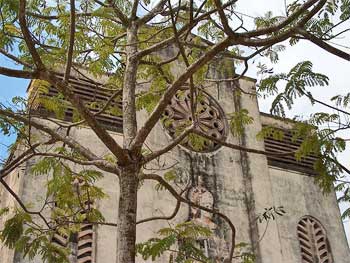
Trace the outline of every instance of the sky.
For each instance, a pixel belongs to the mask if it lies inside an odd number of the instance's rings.
[[[22,97],[26,96],[26,90],[29,83],[29,80],[14,78],[0,75],[0,102],[6,105],[11,104],[13,97],[18,96]],[[0,134],[0,160],[7,157],[7,146],[11,144],[15,139],[14,135],[9,137],[2,134]],[[0,57],[0,66],[4,67],[15,68],[19,67],[6,58]]]
[[[327,87],[316,87],[312,89],[314,97],[321,100],[326,100],[337,94],[344,94],[350,91],[349,81],[350,71],[350,64],[344,60],[326,52],[312,44],[303,40],[300,44],[288,48],[280,54],[280,60],[278,64],[274,66],[275,72],[285,72],[290,70],[293,66],[299,62],[307,60],[312,61],[315,71],[325,74],[330,78],[330,85]],[[280,15],[284,15],[284,0],[252,0],[248,1],[240,0],[238,1],[236,10],[244,15],[243,17],[248,25],[252,25],[253,21],[252,17],[263,16],[268,10],[273,10],[274,14]],[[13,96],[25,96],[25,92],[29,82],[28,80],[24,80],[6,77],[0,75],[0,103],[6,103],[10,102]],[[316,104],[312,106],[305,100],[299,100],[293,108],[293,110],[287,113],[288,117],[292,117],[297,115],[307,117],[312,113],[318,111],[330,112],[328,109]],[[7,155],[5,146],[11,143],[15,138],[10,138],[0,135],[0,157],[3,158]],[[271,101],[271,99],[260,99],[259,103],[261,111],[268,112]],[[337,44],[350,46],[350,33],[347,33],[345,37],[334,40]],[[349,150],[339,156],[340,160],[345,164],[349,164],[350,151]],[[252,64],[246,76],[257,78],[257,70],[254,64]],[[16,66],[11,63],[6,59],[0,57],[0,66],[16,68]],[[350,225],[347,220],[344,224],[349,241],[350,239]],[[350,48],[343,48],[344,51],[350,52]],[[350,22],[343,27],[350,28]],[[341,209],[346,208],[341,205]]]

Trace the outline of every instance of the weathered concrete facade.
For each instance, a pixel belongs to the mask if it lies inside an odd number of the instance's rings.
[[[183,146],[178,146],[159,160],[147,166],[149,172],[165,173],[167,167],[177,167],[178,179],[174,187],[178,189],[190,185],[189,190],[184,194],[191,200],[205,206],[217,209],[229,217],[237,229],[236,243],[244,242],[250,245],[256,253],[258,263],[281,263],[312,262],[345,263],[349,262],[350,255],[334,192],[324,196],[308,174],[269,165],[265,155],[245,152],[224,147],[217,147],[212,151],[202,153],[193,151]],[[245,108],[254,119],[253,123],[245,127],[243,135],[234,137],[230,131],[226,133],[226,141],[238,145],[259,150],[265,149],[263,140],[258,140],[256,136],[263,125],[273,125],[287,130],[290,124],[265,115],[260,115],[256,97],[243,93],[238,97],[234,91],[238,89],[228,83],[221,83],[219,88],[211,84],[205,89],[210,100],[216,101],[224,115]],[[209,213],[204,213],[182,204],[177,215],[170,223],[177,223],[192,220],[209,226],[215,234],[215,238],[199,242],[208,254],[220,260],[228,254],[228,246],[231,236],[230,229],[222,219]],[[324,261],[303,261],[298,230],[299,221],[305,216],[309,216],[321,224],[325,231],[328,254]],[[156,216],[171,215],[176,205],[176,200],[164,190],[156,192],[154,183],[144,182],[138,193],[138,220]],[[33,209],[41,207],[39,201],[45,194],[46,178],[29,176],[30,165],[36,160],[31,160],[7,177],[8,183],[26,203],[33,203]],[[89,262],[99,263],[116,262],[117,255],[116,246],[117,235],[116,228],[111,226],[94,226],[92,257]],[[98,183],[110,197],[94,205],[101,210],[107,222],[116,222],[118,207],[118,180],[116,176],[107,173]],[[90,129],[84,127],[70,129],[70,135],[87,147],[91,148],[98,155],[102,156],[108,153]],[[138,243],[155,236],[160,228],[168,226],[169,222],[160,219],[137,225]],[[169,131],[159,122],[146,143],[154,150],[162,148],[172,140]],[[257,223],[257,215],[272,206],[283,206],[287,213],[275,221],[271,220],[266,228],[266,223]],[[1,245],[0,250],[0,263],[29,262]],[[248,93],[254,93],[254,81],[250,79],[241,79],[239,85],[242,90]],[[4,188],[0,188],[1,206],[15,205],[14,201]],[[116,140],[122,144],[122,136],[115,132],[110,132]],[[137,118],[140,123],[146,119],[146,112],[141,112]],[[169,255],[167,254],[156,262],[167,262]],[[32,262],[41,263],[38,258]],[[137,262],[144,262],[140,257]]]

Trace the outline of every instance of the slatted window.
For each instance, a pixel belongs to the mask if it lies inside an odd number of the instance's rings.
[[[71,77],[69,82],[73,89],[73,92],[82,100],[86,103],[97,102],[102,103],[106,103],[114,92],[106,90],[99,88],[96,84],[91,81],[86,79],[76,78]],[[103,126],[107,129],[115,131],[120,132],[122,128],[122,117],[109,114],[105,112],[96,116],[97,121]],[[32,108],[33,113],[38,113],[42,116],[48,116],[52,117],[49,112],[46,111],[42,105],[34,105]],[[68,106],[65,112],[64,120],[69,121],[73,120],[73,106]],[[54,87],[50,87],[48,93],[40,96],[54,97],[58,95],[58,91]],[[112,107],[118,107],[122,110],[122,105],[120,100],[114,99],[109,105]],[[91,108],[90,112],[96,112],[100,110]],[[60,75],[56,76],[60,78],[64,77]]]
[[[72,242],[76,242],[77,251],[76,252],[77,263],[92,263],[93,261],[93,252],[94,236],[93,225],[91,224],[86,224],[82,223],[81,229],[77,234],[77,239]],[[57,245],[63,247],[68,247],[69,243],[69,237],[65,235],[62,235],[57,233],[52,237],[52,242]]]
[[[51,241],[55,244],[66,248],[74,243],[74,246],[71,246],[71,254],[74,258],[74,262],[81,263],[93,263],[93,255],[94,241],[95,237],[93,224],[84,221],[81,225],[80,229],[76,234],[75,232],[74,238],[70,238],[66,235],[61,234],[59,233],[55,233]],[[93,203],[92,201],[85,201],[85,209],[79,213],[85,215],[88,210]],[[83,186],[84,182],[78,180],[79,184],[78,187]]]
[[[297,233],[299,241],[301,254],[301,263],[333,263],[332,255],[327,237],[326,232],[323,226],[314,218],[310,216],[304,216],[299,222],[297,228]]]
[[[92,263],[93,261],[93,244],[94,238],[93,225],[91,224],[83,224],[81,230],[78,234],[78,244],[77,259],[77,263]]]
[[[313,166],[316,160],[317,160],[317,156],[311,155],[308,156],[299,161],[295,157],[292,153],[291,155],[267,155],[268,165],[285,169],[298,171],[309,174],[316,174]],[[269,152],[291,152],[299,149],[299,148],[302,143],[302,139],[292,139],[293,136],[291,131],[286,130],[282,130],[284,135],[282,140],[278,140],[272,137],[266,137],[264,140],[265,150]]]

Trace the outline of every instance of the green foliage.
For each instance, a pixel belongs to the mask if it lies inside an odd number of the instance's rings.
[[[273,16],[273,13],[270,11],[269,11],[262,17],[258,17],[254,20],[256,28],[259,29],[266,28],[276,24],[276,23],[280,22],[283,18],[278,16]]]
[[[341,138],[336,136],[336,131],[329,128],[317,128],[315,125],[321,126],[338,119],[338,115],[319,112],[311,116],[308,121],[296,122],[292,130],[292,140],[296,141],[298,139],[303,141],[295,153],[295,159],[300,160],[310,155],[316,157],[316,160],[314,164],[314,168],[317,174],[314,178],[321,188],[325,193],[330,192],[333,188],[333,184],[335,180],[340,177],[343,170],[339,165],[337,158],[337,154],[344,151],[346,146],[345,141]]]
[[[228,115],[228,117],[230,121],[230,128],[233,135],[236,136],[242,135],[244,132],[245,126],[253,123],[254,119],[249,114],[248,110],[246,109],[241,109],[237,111]]]
[[[24,232],[24,224],[27,222],[31,222],[32,220],[29,214],[20,211],[16,211],[15,215],[11,218],[6,221],[4,225],[4,229],[1,232],[0,238],[4,243],[8,247],[13,249],[22,236]]]
[[[164,179],[165,180],[170,183],[171,182],[175,181],[177,179],[177,175],[175,170],[171,169],[164,173],[163,177]],[[165,189],[165,188],[161,183],[157,183],[155,186],[155,188],[157,191],[161,191]]]
[[[242,258],[242,263],[254,263],[256,259],[256,257],[253,253],[247,252],[243,252],[240,256],[241,260]]]
[[[48,177],[46,201],[50,199],[54,206],[50,206],[51,210],[50,221],[50,229],[37,222],[37,212],[33,218],[30,214],[18,209],[14,210],[14,215],[5,221],[4,227],[0,233],[0,240],[7,246],[14,249],[19,252],[25,257],[32,259],[39,254],[45,262],[52,263],[68,263],[67,255],[71,252],[66,248],[60,247],[51,242],[52,236],[56,233],[69,236],[80,231],[82,224],[86,222],[103,222],[104,218],[100,211],[93,207],[93,202],[106,197],[102,189],[95,185],[96,181],[102,178],[103,174],[99,171],[91,169],[82,169],[78,171],[73,170],[59,158],[51,157],[45,157],[36,161],[31,170],[33,176],[45,175]],[[57,147],[54,151],[62,155],[79,157],[73,152],[69,151],[63,147]],[[10,212],[7,208],[0,211],[0,217],[4,216]]]
[[[284,106],[286,105],[288,109],[291,109],[295,99],[304,96],[308,97],[311,103],[315,103],[310,92],[306,90],[307,87],[322,86],[327,86],[329,81],[328,77],[320,73],[316,73],[312,71],[312,63],[309,61],[305,61],[299,63],[290,70],[287,74],[283,73],[271,75],[261,80],[258,86],[258,92],[265,94],[272,95],[276,95],[274,100],[270,109],[271,113],[285,117],[285,111]],[[284,90],[280,91],[278,84],[282,81],[286,83]]]
[[[224,34],[223,31],[216,27],[214,21],[209,20],[204,23],[203,23],[198,27],[198,31],[199,35],[204,37],[206,39],[213,41],[218,41],[224,38]]]
[[[125,58],[126,43],[126,30],[116,18],[115,10],[110,5],[102,5],[90,0],[76,1],[76,12],[90,14],[77,16],[76,23],[73,59],[75,65],[82,65],[86,71],[97,79],[108,76],[108,86],[113,91],[123,86],[124,70],[128,62]],[[69,235],[77,232],[83,222],[90,221],[103,222],[103,217],[99,211],[90,206],[92,202],[106,197],[102,189],[96,186],[97,181],[104,176],[98,171],[80,167],[76,170],[62,158],[47,157],[36,161],[31,170],[34,176],[43,175],[48,177],[48,197],[56,204],[52,209],[51,219],[59,233]],[[55,1],[33,0],[27,2],[27,22],[37,50],[46,66],[50,69],[62,68],[67,62],[67,50],[69,45],[70,13],[69,1]],[[316,179],[323,189],[329,191],[334,180],[338,179],[343,170],[337,163],[336,154],[345,150],[345,140],[336,136],[334,131],[329,128],[315,129],[315,125],[320,126],[340,121],[338,115],[319,112],[310,117],[308,122],[297,124],[293,132],[293,140],[304,139],[295,156],[299,160],[311,154],[319,157],[314,167],[319,174]],[[284,116],[286,107],[290,109],[297,98],[305,96],[314,104],[314,99],[307,88],[328,85],[328,79],[325,75],[312,72],[312,62],[305,61],[298,64],[287,73],[273,74],[273,70],[261,64],[261,74],[272,74],[260,82],[259,93],[276,96],[270,112]],[[67,251],[51,244],[52,231],[41,233],[35,230],[31,215],[18,211],[6,223],[0,235],[5,244],[16,249],[32,259],[38,253],[46,262],[66,262]],[[193,258],[206,262],[210,262],[195,245],[198,239],[210,237],[210,231],[206,229],[189,222],[158,231],[161,238],[152,239],[139,245],[137,250],[143,258],[154,260],[163,253],[172,249],[178,249],[174,262],[192,262]],[[144,56],[138,65],[137,79],[144,84],[138,83],[136,106],[138,110],[152,111],[175,78],[171,64],[163,63],[163,57],[159,55],[157,49],[157,55]],[[18,54],[20,59],[31,65],[35,64],[29,52],[19,26],[18,15],[18,1],[0,0],[1,17],[0,48]],[[335,37],[333,27],[338,20],[345,21],[350,18],[350,0],[334,0],[327,3],[320,13],[308,22],[304,28],[317,37],[330,38]],[[59,119],[63,119],[69,105],[62,94],[46,97],[49,87],[48,83],[37,80],[38,97],[30,98],[30,102],[39,103]],[[163,25],[159,23],[140,27],[138,33],[138,49],[143,50],[173,35],[173,30],[168,19]],[[217,18],[213,15],[208,19],[196,24],[195,29],[200,35],[217,43],[225,37]],[[236,136],[242,134],[245,126],[251,124],[253,120],[246,108],[229,115],[231,131]],[[0,117],[0,130],[5,135],[22,134],[27,128],[12,119]],[[193,44],[188,50],[188,60],[191,65],[209,49],[200,38],[191,36]],[[281,23],[286,17],[275,16],[269,11],[265,16],[255,18],[255,29],[261,29]],[[188,142],[194,150],[200,151],[212,142],[195,134],[189,134]],[[273,64],[279,60],[279,52],[284,50],[284,45],[273,45],[260,54],[269,58]],[[283,131],[265,126],[258,136],[283,140]],[[195,87],[203,84],[208,70],[208,65],[204,65],[192,76]],[[115,8],[119,8],[126,17],[130,16],[132,1],[115,0],[113,4]],[[75,152],[64,147],[57,147],[51,151],[69,158],[86,160]],[[279,207],[272,207],[261,214],[262,220],[270,220],[285,212]],[[180,10],[178,14],[176,28],[180,29],[190,17],[189,10]],[[337,105],[345,108],[349,106],[350,94],[342,96],[338,95],[333,98]],[[23,109],[28,103],[22,98],[15,98],[13,103],[21,109],[18,113],[27,114]],[[287,14],[297,10],[305,2],[297,0],[287,6]],[[273,37],[286,31],[309,11],[305,12],[291,24],[278,32],[270,32],[266,37]],[[118,106],[110,105],[105,112],[114,116],[121,116],[121,110]],[[202,10],[208,11],[217,8],[214,0],[204,2]],[[172,170],[164,173],[164,179],[172,183],[176,178],[176,173]],[[253,261],[254,256],[244,251],[240,258],[246,263]],[[94,102],[86,106],[90,109],[98,110],[104,107],[103,103]],[[234,46],[227,52],[236,55],[242,55],[242,47]],[[235,6],[233,5],[225,10],[228,18],[234,17]],[[117,164],[116,157],[107,155],[103,158],[112,164]],[[73,108],[73,121],[78,121],[82,116]],[[183,126],[179,126],[176,135],[190,124],[184,121]],[[289,40],[291,44],[296,44],[299,40],[297,35]],[[349,201],[348,192],[345,190],[342,200]],[[164,126],[171,125],[171,120],[163,119]],[[151,0],[141,1],[148,9]],[[56,19],[45,19],[38,16],[54,16]],[[2,209],[0,216],[4,216],[10,211]],[[76,221],[76,224],[59,224],[67,221]],[[281,92],[280,82],[285,82],[286,86]],[[339,189],[347,189],[347,185],[339,185]],[[225,62],[222,67],[228,67]],[[186,37],[191,35],[189,30]],[[180,54],[179,61],[183,60]]]
[[[161,59],[156,56],[149,56],[146,58],[147,62],[147,66],[143,65],[140,65],[138,75],[140,79],[149,80],[150,86],[147,91],[141,91],[138,95],[136,100],[136,104],[137,110],[145,109],[149,114],[154,108],[160,99],[162,95],[165,91],[169,82],[173,81],[173,76],[171,72],[169,64],[163,65],[158,65],[161,63]]]
[[[42,230],[38,228],[38,224],[34,223],[31,215],[23,211],[16,209],[14,212],[13,216],[6,220],[3,228],[0,232],[0,240],[8,247],[20,253],[22,253],[23,257],[28,257],[31,261],[37,254],[41,255],[44,262],[51,263],[68,263],[68,251],[51,243],[51,238],[49,237],[53,234],[52,230]]]
[[[337,183],[335,189],[339,194],[338,201],[339,203],[343,203],[348,204],[350,201],[350,182],[345,180],[347,179],[346,178],[342,178],[345,179],[338,182]],[[346,208],[344,212],[342,214],[342,219],[350,218],[350,208]]]
[[[54,113],[56,118],[59,119],[64,119],[66,108],[67,110],[68,104],[64,99],[64,97],[61,93],[57,93],[59,94],[55,96],[48,96],[49,90],[51,86],[48,82],[40,80],[35,80],[33,85],[34,85],[37,90],[34,96],[36,96],[31,99],[31,102],[35,104],[39,104],[44,107],[44,108],[50,112]]]
[[[337,106],[346,108],[350,106],[350,93],[345,94],[347,95],[337,95],[331,98],[331,100],[335,102]]]
[[[0,133],[6,136],[17,135],[18,140],[19,139],[23,137],[23,133],[26,129],[25,125],[23,123],[13,119],[5,116],[0,116]],[[14,114],[15,110],[13,107],[4,105],[5,104],[0,103],[0,110],[4,110]],[[15,98],[15,102],[20,101],[17,103],[22,104],[22,98]],[[22,109],[19,109],[20,113]],[[19,107],[22,108],[22,106]]]
[[[169,182],[172,181],[174,181],[177,177],[177,175],[175,171],[174,170],[170,170],[166,172],[163,177],[164,177],[165,180]]]
[[[278,53],[283,51],[285,50],[285,46],[283,45],[275,45],[269,48],[261,54],[269,58],[272,63],[277,63],[279,59],[279,57]]]
[[[262,140],[265,138],[272,138],[275,140],[277,140],[282,141],[284,138],[284,131],[280,129],[273,126],[263,126],[261,130],[257,135],[257,138],[261,140]]]
[[[188,138],[188,142],[192,149],[196,151],[200,151],[204,149],[207,145],[208,144],[213,143],[208,140],[208,139],[202,137],[202,136],[195,134],[191,133],[186,137]]]
[[[200,249],[196,247],[196,243],[198,239],[205,238],[209,238],[212,234],[209,229],[193,223],[189,221],[190,222],[181,223],[173,227],[163,228],[158,231],[159,238],[153,238],[143,243],[137,244],[137,253],[142,256],[144,260],[150,259],[154,261],[166,252],[176,252],[174,256],[175,257],[173,262],[183,263],[187,263],[196,262],[196,260],[200,260],[200,262],[213,262],[206,257]]]
[[[55,206],[52,210],[52,220],[66,220],[76,222],[83,222],[86,220],[100,222],[104,221],[102,214],[97,210],[90,206],[94,202],[107,197],[101,188],[95,185],[96,181],[102,178],[103,174],[99,171],[90,169],[83,169],[78,172],[73,171],[70,167],[57,158],[53,157],[46,157],[37,161],[32,167],[31,171],[33,175],[51,175],[47,184],[47,196],[54,198]],[[66,232],[70,230],[65,225],[63,228]]]

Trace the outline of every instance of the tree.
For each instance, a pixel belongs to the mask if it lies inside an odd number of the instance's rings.
[[[143,173],[142,166],[174,148],[187,138],[200,148],[205,141],[213,141],[224,146],[259,154],[273,154],[226,143],[197,130],[195,121],[200,95],[199,85],[204,81],[225,82],[235,82],[244,76],[252,59],[261,56],[268,56],[275,64],[278,60],[278,52],[284,49],[281,43],[289,40],[291,46],[302,40],[310,41],[324,50],[349,61],[350,55],[328,42],[345,32],[338,32],[339,27],[350,20],[350,2],[346,0],[319,0],[295,1],[286,5],[285,16],[275,16],[271,13],[255,19],[255,28],[247,29],[242,18],[235,10],[236,0],[172,1],[168,0],[148,1],[81,0],[77,1],[0,0],[1,24],[0,53],[24,68],[18,69],[0,67],[0,74],[16,78],[41,80],[41,86],[52,85],[59,91],[59,96],[73,106],[77,121],[68,125],[56,122],[58,126],[69,128],[83,123],[89,126],[110,152],[109,158],[101,158],[69,136],[63,135],[51,126],[40,121],[22,108],[13,109],[4,105],[0,108],[1,127],[4,134],[17,133],[18,141],[27,145],[27,150],[10,162],[3,164],[0,181],[18,202],[21,209],[6,224],[1,236],[6,245],[17,248],[30,256],[40,253],[46,260],[53,262],[54,255],[64,261],[65,253],[49,245],[48,236],[53,228],[69,228],[67,223],[78,224],[85,220],[99,224],[107,224],[96,209],[89,207],[90,198],[103,198],[103,191],[92,183],[104,172],[112,173],[119,178],[120,194],[118,217],[118,262],[135,262],[137,190],[141,180],[154,180],[171,192],[179,203],[192,203],[178,193],[161,175]],[[324,75],[312,72],[312,62],[301,62],[288,73],[275,75],[266,65],[260,65],[262,77],[258,92],[275,96],[272,111],[283,116],[285,106],[290,108],[297,97],[305,96],[313,103],[319,103],[337,110],[338,114],[317,113],[306,123],[299,123],[295,128],[298,136],[305,139],[299,150],[292,153],[297,159],[314,152],[320,157],[314,168],[320,172],[319,182],[327,191],[344,171],[350,174],[348,169],[337,160],[336,153],[345,149],[346,138],[337,138],[337,131],[350,128],[348,105],[350,95],[335,95],[336,106],[316,99],[308,90],[309,86],[328,85],[328,78]],[[53,227],[39,211],[30,211],[3,179],[21,163],[37,156],[43,157],[34,170],[39,173],[51,170],[68,180],[59,181],[52,179],[50,193],[62,194],[55,217],[64,218]],[[173,96],[187,83],[190,94],[192,120],[178,130],[176,138],[167,147],[151,152],[145,151],[145,141],[157,122],[162,120],[163,112]],[[110,90],[110,98],[102,104],[86,104],[74,93],[69,80],[73,69],[88,75],[109,77],[105,84],[96,83],[96,88]],[[207,68],[211,61],[219,55],[227,56],[242,64],[242,72],[229,79],[206,79]],[[123,132],[123,145],[118,144],[96,119],[98,115],[106,111],[118,115],[121,111],[111,102],[118,99],[122,100]],[[92,195],[73,198],[66,198],[69,193],[74,194],[74,188],[79,182],[67,162],[91,166],[98,170],[88,170],[79,176]],[[237,131],[251,120],[247,112],[243,111],[230,116],[233,129]],[[175,46],[177,51],[175,56],[166,60],[159,55],[158,50]],[[175,59],[182,62],[186,69],[178,75],[171,73],[170,66]],[[143,126],[138,125],[136,116],[139,109],[148,109],[149,115]],[[30,137],[32,127],[40,131],[49,138],[45,142],[36,140]],[[49,109],[56,111],[58,119],[62,105],[50,101],[42,102]],[[234,233],[234,226],[224,214],[193,204],[199,208],[218,215],[228,222]],[[52,145],[60,141],[65,146],[44,152],[39,149],[44,145]],[[151,89],[140,92],[138,88],[141,79],[151,84]],[[314,125],[334,123],[339,127],[315,130]],[[39,218],[48,231],[36,231],[38,222],[34,222],[33,215]],[[30,108],[32,102],[17,98],[16,102]],[[279,89],[278,82],[286,82],[284,90]],[[76,212],[80,217],[68,216],[69,212]],[[269,134],[272,130],[262,130],[262,136]],[[58,191],[60,184],[65,185],[65,191]],[[23,239],[24,224],[29,226]],[[340,187],[350,188],[346,180]],[[349,200],[349,193],[345,190],[344,199]],[[29,243],[36,234],[35,243]],[[249,55],[242,55],[244,49]],[[206,230],[197,229],[201,234]],[[58,77],[62,71],[63,77]]]

